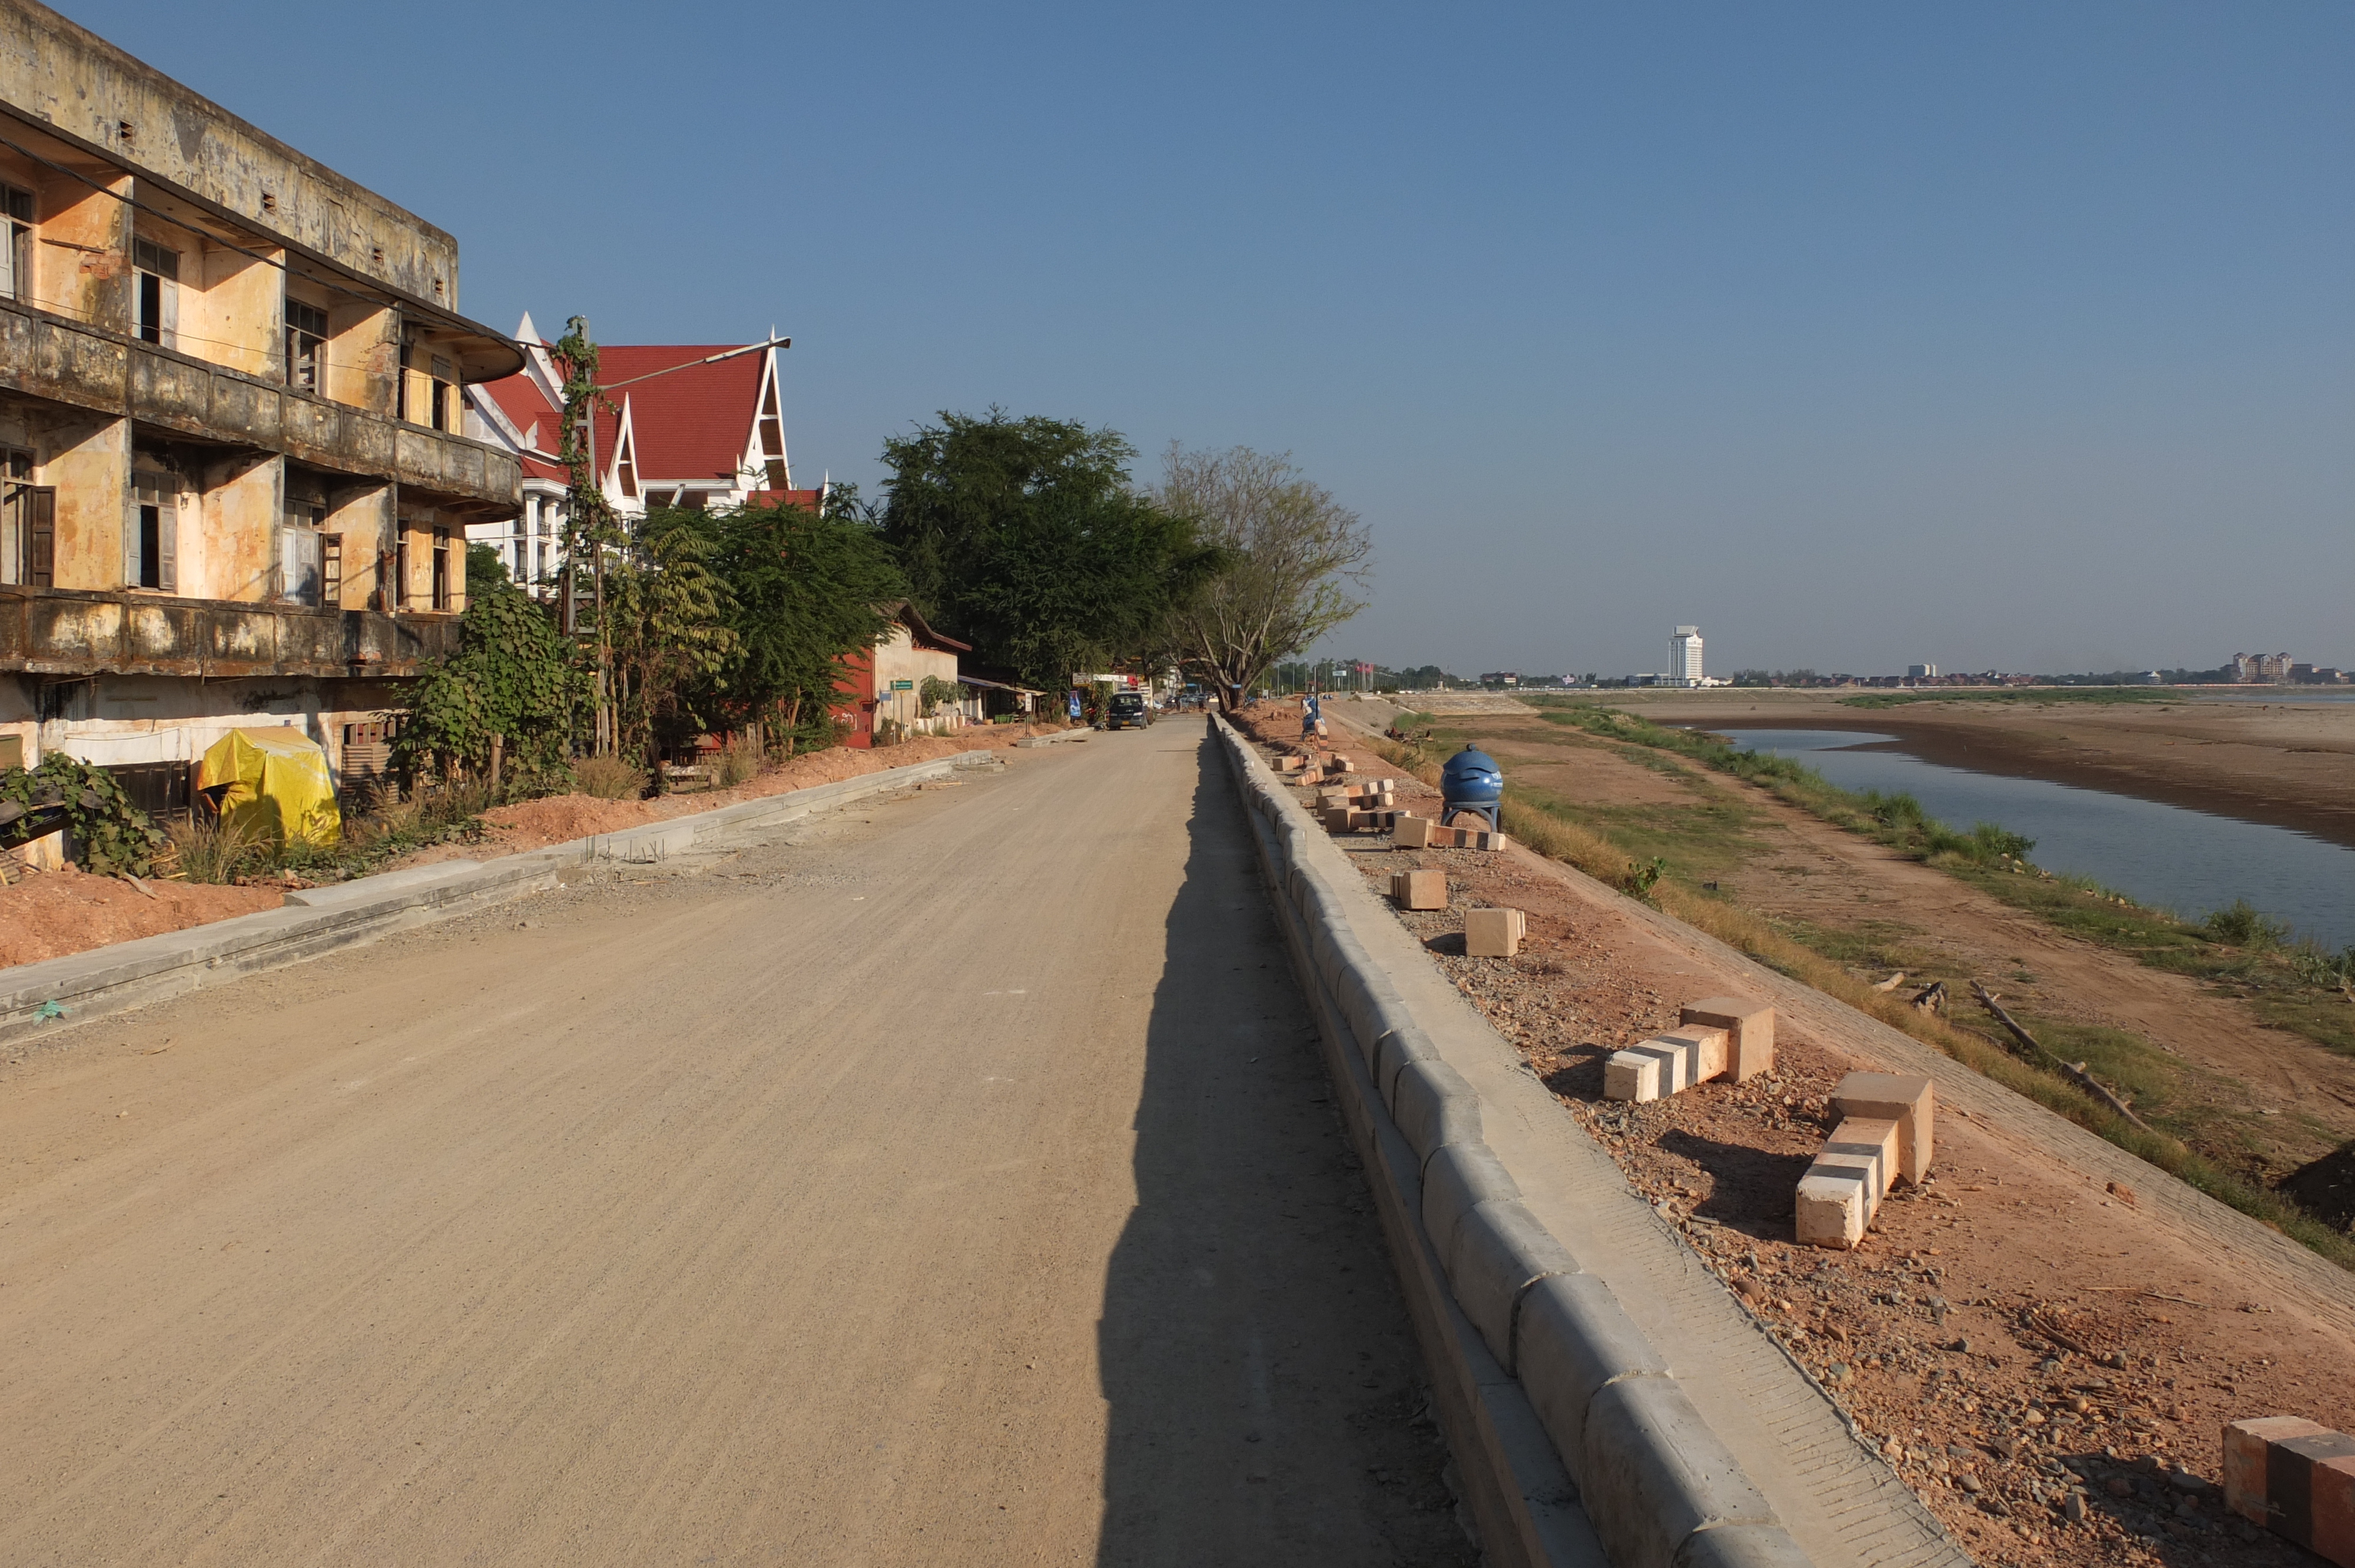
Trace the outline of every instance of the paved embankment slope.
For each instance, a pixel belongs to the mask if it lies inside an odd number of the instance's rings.
[[[48,1036],[0,1075],[0,1563],[1443,1563],[1466,1561],[1417,1404],[1413,1342],[1265,908],[1231,787],[1191,724],[1021,755],[1008,773],[813,823],[682,879],[635,867]]]

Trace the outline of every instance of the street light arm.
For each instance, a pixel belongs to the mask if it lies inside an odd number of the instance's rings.
[[[790,348],[792,338],[773,336],[765,341],[731,349],[608,385],[593,387],[593,391],[602,393],[687,368],[716,363],[753,353],[778,348]]]

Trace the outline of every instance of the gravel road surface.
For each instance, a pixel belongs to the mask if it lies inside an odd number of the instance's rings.
[[[0,1563],[1467,1563],[1413,1342],[1256,881],[1232,794],[1192,721],[1016,755],[1008,770],[879,803],[668,868],[605,871],[549,895],[46,1038],[0,1070]]]

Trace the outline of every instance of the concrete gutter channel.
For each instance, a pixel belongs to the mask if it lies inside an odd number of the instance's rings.
[[[566,871],[602,861],[650,865],[738,831],[773,826],[963,769],[992,765],[995,752],[974,751],[767,797],[485,863],[455,860],[291,894],[284,907],[0,970],[0,1040],[11,1042],[314,956],[394,931],[555,887]]]
[[[1614,1568],[1797,1568],[1803,1564],[1968,1564],[1969,1559],[1803,1372],[1733,1299],[1566,1114],[1508,1044],[1463,1002],[1409,933],[1381,907],[1339,848],[1224,719],[1214,715],[1294,962],[1315,1013],[1346,1122],[1364,1163],[1487,1555],[1497,1565],[1611,1565]]]

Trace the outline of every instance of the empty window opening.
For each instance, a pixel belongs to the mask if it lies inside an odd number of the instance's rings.
[[[328,321],[325,310],[291,298],[285,302],[285,352],[288,385],[314,394],[323,391]]]
[[[341,535],[325,534],[320,536],[321,586],[321,599],[325,608],[340,608],[342,601],[343,572]]]
[[[132,515],[125,535],[124,582],[131,587],[176,593],[176,482],[169,474],[140,471],[133,475]]]
[[[454,367],[449,359],[437,355],[432,359],[432,378],[430,424],[433,429],[455,433],[457,427],[458,405],[456,394],[456,376]]]
[[[406,609],[410,603],[410,568],[408,538],[405,529],[399,539],[392,556],[393,585],[389,594],[388,609]]]
[[[166,347],[176,347],[177,283],[179,254],[145,239],[133,239],[133,261],[137,290],[136,334],[143,341]]]
[[[24,302],[32,297],[31,249],[34,207],[32,194],[0,184],[0,297]]]

